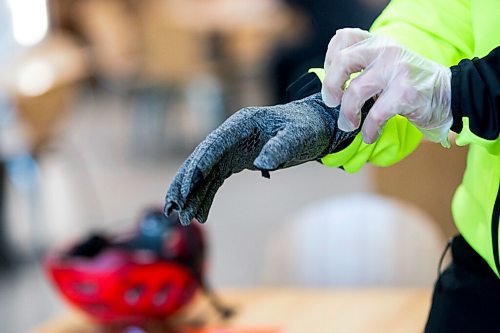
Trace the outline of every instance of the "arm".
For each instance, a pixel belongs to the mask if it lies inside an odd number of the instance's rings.
[[[470,10],[468,1],[454,1],[450,6],[450,1],[440,0],[393,0],[375,22],[370,32],[391,38],[423,56],[446,66],[454,65],[461,59],[471,56],[473,51],[473,37],[470,20]],[[373,144],[365,144],[359,134],[348,147],[341,151],[324,157],[322,161],[325,165],[333,167],[342,167],[349,172],[354,172],[367,162],[380,166],[386,166],[396,163],[408,155],[417,147],[423,136],[420,131],[405,118],[400,116],[395,116],[386,123],[380,136]]]
[[[500,141],[499,137],[500,131],[500,47],[498,47],[485,57],[480,59],[466,60],[462,60],[458,65],[451,68],[452,70],[452,110],[454,122],[451,129],[457,133],[457,144],[462,145],[473,143],[483,146],[492,154],[500,154]]]

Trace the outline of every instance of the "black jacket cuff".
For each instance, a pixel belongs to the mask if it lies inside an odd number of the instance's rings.
[[[461,69],[461,65],[464,60],[456,66],[452,66],[451,69],[452,76],[451,77],[451,108],[453,119],[453,123],[451,127],[452,131],[458,134],[462,131],[463,125],[462,117],[463,117],[460,100],[460,96],[461,74],[460,76]]]

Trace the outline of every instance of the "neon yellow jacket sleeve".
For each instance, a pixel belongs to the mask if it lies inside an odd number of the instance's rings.
[[[463,123],[463,128],[461,132],[456,136],[456,141],[457,145],[462,146],[470,145],[471,144],[475,144],[484,148],[485,148],[488,153],[493,155],[500,156],[500,137],[496,139],[492,140],[488,140],[480,137],[475,134],[470,130],[469,125],[469,119],[465,117],[461,119]]]
[[[383,35],[391,38],[423,56],[447,66],[454,65],[464,58],[472,57],[474,48],[474,40],[471,22],[470,1],[460,0],[392,0],[370,29],[372,33]],[[323,164],[333,167],[342,167],[349,172],[354,172],[358,170],[367,162],[380,166],[386,166],[391,165],[401,160],[412,152],[419,144],[423,136],[418,129],[401,116],[395,116],[387,122],[378,140],[370,145],[363,143],[359,134],[349,146],[339,152],[325,156],[322,160]],[[324,74],[316,72],[321,79]]]

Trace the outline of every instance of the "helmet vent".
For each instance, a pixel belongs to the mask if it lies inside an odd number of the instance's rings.
[[[137,285],[125,291],[124,298],[125,302],[129,305],[136,305],[139,301],[141,296],[144,293],[145,289],[144,285]]]
[[[161,289],[155,294],[152,301],[154,306],[160,307],[166,303],[168,299],[168,297],[173,287],[171,283],[166,283],[168,284],[163,285]]]

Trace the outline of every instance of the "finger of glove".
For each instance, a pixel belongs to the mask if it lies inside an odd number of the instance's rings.
[[[344,91],[345,85],[351,74],[358,72],[368,65],[367,60],[361,53],[353,53],[351,49],[348,48],[340,51],[338,57],[333,60],[331,69],[326,72],[322,87],[322,96],[324,101],[327,106],[332,107],[338,106],[340,104]]]
[[[200,223],[204,223],[207,221],[209,213],[213,203],[216,194],[224,182],[224,179],[219,178],[219,179],[214,180],[206,194],[206,195],[195,215],[195,217]]]
[[[361,40],[361,41],[344,49],[340,50],[332,60],[331,67],[326,73],[322,88],[322,95],[326,104],[331,107],[339,105],[342,99],[346,83],[351,75],[364,69],[371,64],[382,51],[384,47],[381,47],[382,41],[378,41],[376,37]],[[333,104],[328,104],[328,101],[333,101]]]
[[[182,224],[185,225],[189,224],[205,197],[207,192],[210,187],[211,183],[210,181],[206,181],[203,185],[199,187],[199,189],[191,193],[190,197],[186,201],[185,205],[180,210],[180,219]]]
[[[207,220],[207,217],[212,203],[214,198],[217,191],[223,183],[224,179],[220,177],[211,177],[210,181],[205,186],[203,192],[201,192],[197,195],[197,199],[192,201],[187,204],[185,210],[181,210],[180,215],[180,220],[183,225],[186,225],[192,222],[195,217],[198,222],[203,223]]]
[[[369,32],[358,29],[347,28],[338,30],[335,35],[330,41],[326,55],[324,65],[326,77],[332,77],[332,72],[336,72],[338,70],[336,65],[343,56],[343,50],[373,36]],[[322,96],[325,104],[331,107],[338,106],[340,103],[342,92],[330,87],[329,84],[323,84],[322,91]]]
[[[203,142],[199,146],[195,152],[191,163],[187,170],[181,186],[181,192],[182,198],[186,199],[194,188],[206,177],[230,149],[237,143],[241,136],[240,127],[246,126],[246,124],[239,122],[232,122],[230,123],[225,123],[214,132]]]
[[[350,132],[358,128],[359,128],[361,120],[361,110],[366,101],[378,94],[384,89],[384,82],[381,78],[382,76],[378,67],[376,66],[369,66],[364,72],[354,79],[351,82],[349,86],[343,94],[338,121],[338,128],[345,132]]]
[[[254,161],[254,166],[260,170],[275,170],[293,160],[299,155],[302,142],[301,138],[303,135],[298,127],[293,130],[290,128],[286,128],[280,131],[265,144],[257,157]]]
[[[357,43],[372,36],[368,31],[365,31],[358,28],[345,28],[337,30],[335,34],[330,41],[328,47],[325,57],[324,68],[327,72],[329,69],[332,61],[341,50]]]
[[[165,215],[170,215],[173,210],[179,210],[183,205],[183,201],[181,197],[181,187],[183,178],[185,173],[191,162],[191,155],[182,165],[179,169],[173,180],[170,185],[165,198],[164,211]]]
[[[378,138],[382,131],[383,127],[390,118],[397,114],[398,103],[397,102],[400,98],[398,90],[390,87],[384,91],[371,108],[363,124],[362,131],[362,135],[363,141],[369,144],[375,142]]]
[[[221,178],[222,178],[218,172],[214,172],[208,176],[208,177],[203,183],[196,191],[192,191],[185,204],[180,211],[181,218],[181,223],[186,224],[190,223],[193,218],[199,209],[213,183],[217,182]]]

